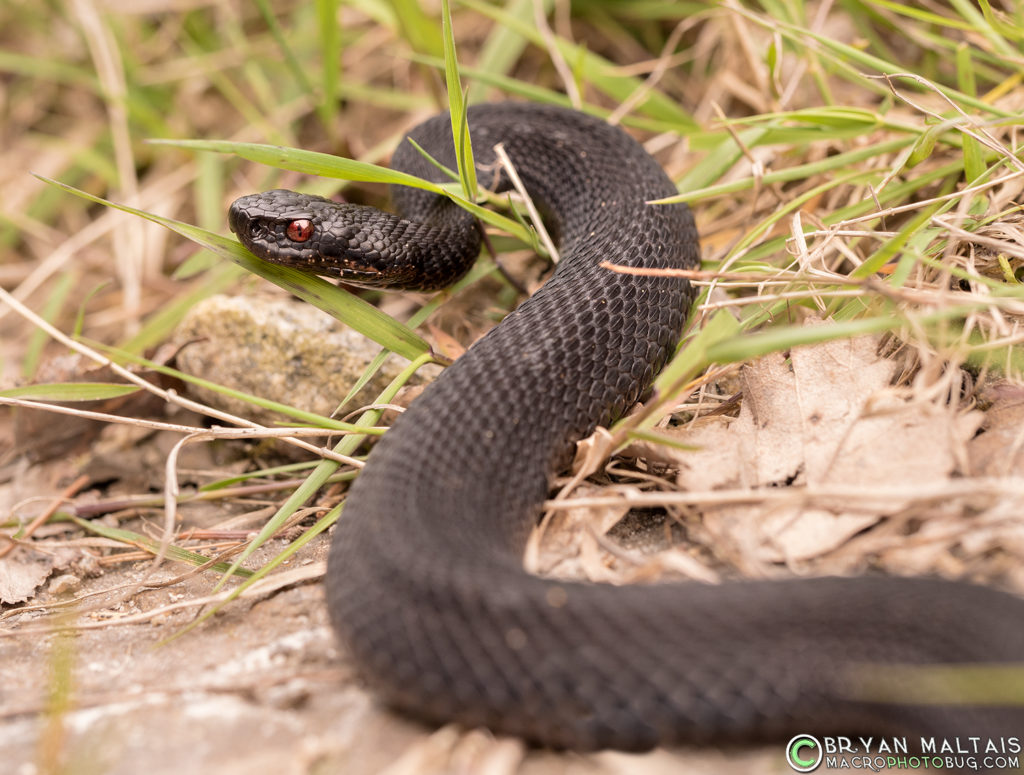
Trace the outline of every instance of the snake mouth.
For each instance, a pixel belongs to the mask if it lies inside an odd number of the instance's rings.
[[[267,243],[268,228],[263,219],[253,217],[245,212],[232,212],[229,221],[231,230],[237,237],[243,246],[252,253],[267,260],[273,260],[274,256],[270,253]]]
[[[254,245],[264,235],[268,233],[267,219],[253,212],[256,208],[251,195],[237,199],[231,206],[228,215],[229,228],[248,249],[253,250]]]
[[[247,224],[249,219],[240,205],[241,200],[237,200],[229,207],[228,218],[228,223],[230,231],[236,235],[240,235]]]

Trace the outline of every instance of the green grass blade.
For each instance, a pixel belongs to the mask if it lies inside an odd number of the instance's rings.
[[[294,512],[310,499],[335,471],[338,467],[338,463],[332,460],[322,460],[306,479],[279,508],[275,514],[234,562],[233,569],[238,567],[263,543],[274,534]],[[405,384],[415,371],[430,360],[426,355],[413,361],[391,383],[379,396],[377,403],[384,404],[389,403],[393,399],[399,388]],[[353,434],[344,438],[335,446],[334,451],[342,455],[351,455],[365,439],[365,435]],[[379,420],[383,410],[372,409],[367,411],[354,424],[360,427],[374,427]],[[217,589],[224,583],[223,579]]]
[[[438,31],[436,21],[425,11],[421,0],[389,0],[393,10],[395,20],[403,35],[413,51],[436,56],[440,56],[443,51],[442,35]]]
[[[184,140],[153,140],[154,143],[190,149],[234,154],[252,161],[306,174],[356,181],[410,186],[446,196],[484,221],[508,232],[528,245],[533,239],[516,221],[483,207],[461,196],[446,185],[434,183],[403,172],[373,164],[326,154],[272,145],[218,141]]]
[[[316,11],[318,19],[318,29],[322,64],[320,68],[320,98],[317,105],[317,112],[321,122],[327,129],[329,136],[334,137],[335,118],[340,102],[339,84],[342,62],[339,23],[339,0],[316,0]]]
[[[70,520],[86,531],[114,541],[136,546],[155,554],[160,551],[160,542],[138,533],[120,528],[114,528],[97,521],[85,520],[71,515]],[[198,567],[208,563],[209,557],[170,544],[167,549],[166,555],[169,559]],[[232,566],[225,562],[217,562],[211,566],[211,569],[221,574],[230,574],[249,579],[254,573],[247,569]]]
[[[69,382],[67,383],[41,383],[0,390],[0,397],[30,399],[44,401],[58,401],[71,402],[105,400],[120,397],[134,393],[140,390],[139,386],[114,383],[88,382]]]
[[[780,326],[723,340],[708,347],[706,355],[709,362],[722,364],[739,362],[795,347],[840,339],[899,330],[905,325],[907,319],[895,307],[885,314],[813,326],[797,325]],[[923,325],[961,317],[972,310],[962,306],[952,306],[934,313],[915,317],[917,322]]]
[[[654,389],[659,394],[664,394],[677,386],[682,382],[692,378],[712,362],[707,356],[709,349],[723,340],[729,340],[741,334],[739,323],[731,313],[725,310],[720,310],[712,316],[693,338],[686,342],[661,372],[654,382]]]
[[[47,299],[41,314],[42,318],[49,323],[53,324],[67,300],[69,294],[76,286],[78,279],[75,272],[67,272],[59,275]],[[21,370],[22,376],[30,380],[35,373],[43,354],[43,349],[50,338],[44,330],[38,328],[33,330],[22,361]]]
[[[476,172],[466,113],[466,103],[460,76],[451,17],[449,0],[442,0],[442,25],[446,83],[457,164],[464,195],[467,200],[474,200],[477,194]]]
[[[731,135],[726,135],[718,146],[709,153],[676,183],[681,192],[690,192],[696,189],[703,189],[722,177],[743,155],[743,150]],[[738,132],[739,139],[749,148],[765,135],[765,130],[760,128],[748,128]],[[667,199],[660,203],[668,203]]]
[[[282,54],[289,70],[303,92],[309,94],[313,94],[313,87],[306,74],[304,67],[296,56],[275,16],[268,0],[254,0],[275,42]]]
[[[913,138],[900,138],[864,148],[837,154],[815,162],[768,172],[759,179],[761,184],[768,185],[806,179],[859,163],[863,161],[903,149],[914,142]],[[686,191],[683,181],[679,184],[682,191],[680,195],[661,201],[668,202],[694,202],[723,196],[740,191],[752,189],[759,181],[753,177]]]
[[[316,176],[336,178],[350,181],[405,185],[444,194],[439,185],[409,174],[381,166],[324,153],[264,144],[221,141],[153,139],[149,143],[193,150],[201,150],[233,154],[245,159],[278,168]]]

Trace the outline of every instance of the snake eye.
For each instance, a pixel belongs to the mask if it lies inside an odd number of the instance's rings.
[[[287,224],[286,231],[286,235],[291,241],[301,243],[309,240],[313,234],[314,230],[312,222],[307,219],[297,219]]]

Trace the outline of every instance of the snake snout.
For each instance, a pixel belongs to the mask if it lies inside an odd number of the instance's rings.
[[[232,203],[229,209],[228,218],[229,227],[232,232],[240,236],[248,233],[248,229],[251,219],[247,211],[248,206],[253,196],[243,196]]]

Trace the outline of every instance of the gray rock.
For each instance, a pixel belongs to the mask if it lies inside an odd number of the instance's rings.
[[[324,312],[296,300],[217,295],[196,304],[179,326],[174,338],[182,347],[177,356],[178,369],[220,385],[330,417],[381,349],[379,345],[362,335],[343,326]],[[199,386],[189,385],[187,392],[197,400],[267,425],[282,420],[285,416]],[[392,353],[364,388],[344,407],[346,412],[372,402],[408,362]],[[439,368],[429,364],[409,381],[409,385],[421,384],[437,375]]]

